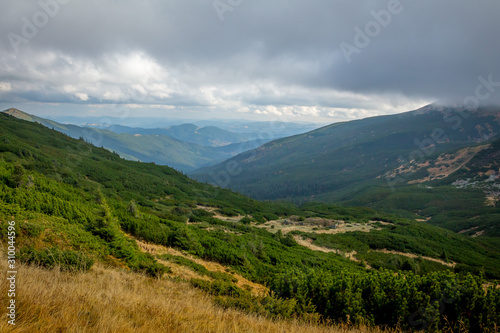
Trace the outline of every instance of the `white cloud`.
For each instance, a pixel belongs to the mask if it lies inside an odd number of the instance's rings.
[[[0,91],[7,92],[11,91],[12,87],[11,89],[11,84],[8,82],[0,82]]]
[[[208,75],[209,69],[201,68],[199,73],[188,68],[183,71],[169,68],[144,52],[136,50],[123,54],[116,53],[104,55],[92,61],[83,57],[70,56],[61,52],[48,51],[35,58],[30,54],[18,58],[12,69],[6,67],[0,68],[0,77],[7,74],[16,76],[18,83],[31,76],[30,82],[13,86],[5,82],[0,83],[0,91],[11,91],[18,94],[41,96],[45,99],[53,98],[55,102],[67,99],[97,107],[96,102],[103,103],[102,109],[114,103],[127,105],[133,109],[152,109],[179,110],[183,106],[190,106],[208,114],[214,110],[234,115],[242,114],[280,117],[289,120],[329,121],[351,119],[373,115],[406,111],[409,106],[420,107],[426,102],[396,95],[365,94],[322,87],[313,87],[288,83],[279,83],[270,79],[253,80],[249,78],[243,78],[239,81],[223,81],[217,84],[206,84],[205,79]],[[226,68],[221,68],[220,73],[222,77],[226,75]],[[198,75],[204,79],[197,81]]]
[[[87,101],[89,98],[87,94],[83,93],[75,93],[75,96],[78,98],[82,101]]]

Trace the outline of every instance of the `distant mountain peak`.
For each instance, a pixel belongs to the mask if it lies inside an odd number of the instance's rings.
[[[27,113],[16,108],[9,108],[9,109],[2,111],[2,112],[10,115],[20,119],[32,121],[33,117],[33,116]]]

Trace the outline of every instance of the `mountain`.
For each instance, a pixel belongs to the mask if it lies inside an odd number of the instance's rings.
[[[66,134],[74,138],[81,138],[97,146],[101,146],[117,153],[124,158],[146,162],[153,162],[158,164],[170,166],[182,171],[187,172],[197,168],[214,164],[222,161],[246,150],[257,147],[266,142],[259,139],[246,142],[245,141],[218,147],[205,146],[180,140],[172,137],[176,132],[178,137],[182,136],[195,138],[196,125],[183,125],[175,127],[176,131],[170,131],[168,136],[161,131],[154,129],[131,129],[129,133],[116,133],[109,130],[84,127],[68,124],[61,124],[54,121],[31,115],[16,109],[10,109],[3,112],[21,119],[36,122]],[[223,137],[220,132],[210,128],[204,128],[202,137],[190,141],[208,142],[212,145],[216,142],[221,143],[225,140],[243,140],[245,136],[240,135],[228,136]]]
[[[221,129],[213,126],[199,127],[193,124],[182,124],[180,125],[176,125],[165,128],[137,128],[115,125],[106,128],[116,133],[122,133],[146,135],[162,135],[167,136],[186,142],[194,143],[203,146],[209,146],[216,147],[225,146],[231,144],[257,140],[263,144],[270,140],[259,140],[257,133],[236,133]]]
[[[242,153],[220,164],[192,172],[190,176],[201,181],[227,186],[232,189],[255,198],[268,200],[281,199],[299,202],[314,200],[372,207],[442,224],[450,217],[448,213],[462,211],[460,224],[465,228],[454,231],[461,231],[482,225],[478,231],[500,235],[500,228],[492,225],[491,219],[497,217],[497,206],[485,207],[485,194],[479,189],[465,191],[452,186],[453,180],[447,182],[442,180],[466,165],[474,155],[487,148],[494,139],[499,137],[500,127],[500,108],[481,108],[471,113],[463,108],[444,107],[430,105],[421,109],[397,115],[376,117],[330,125],[307,133],[272,141],[256,149]],[[225,177],[229,163],[242,171],[230,177]],[[445,187],[430,189],[437,180]],[[443,192],[451,199],[443,204]],[[441,207],[448,207],[443,211],[431,206],[437,204]],[[463,205],[466,198],[473,199],[471,204]],[[489,214],[477,214],[485,209]]]
[[[19,269],[20,279],[31,285],[16,296],[19,312],[40,313],[36,316],[18,316],[15,330],[34,331],[41,326],[64,331],[69,321],[75,330],[151,331],[150,320],[166,329],[180,330],[180,321],[166,317],[184,298],[195,304],[182,306],[182,322],[190,328],[208,324],[190,309],[198,309],[209,300],[218,306],[218,317],[234,314],[232,327],[256,324],[240,313],[251,313],[265,328],[274,319],[285,320],[279,331],[296,321],[314,327],[320,318],[349,325],[392,327],[407,331],[429,325],[446,331],[460,324],[468,331],[493,331],[500,315],[500,291],[493,279],[500,279],[500,246],[481,238],[470,238],[438,227],[361,207],[344,207],[312,202],[299,206],[285,202],[260,202],[230,191],[194,181],[169,167],[126,160],[111,152],[38,124],[0,113],[0,238],[3,250],[13,243],[17,250],[13,265]],[[2,251],[2,269],[7,270],[6,252]],[[2,320],[0,329],[7,332],[13,330]],[[0,290],[7,296],[8,284],[3,283]],[[8,297],[2,297],[1,305],[7,307]],[[81,303],[89,298],[100,302]],[[307,326],[293,331],[309,331]],[[424,314],[432,310],[431,320]],[[444,307],[435,308],[442,299]]]
[[[240,121],[230,120],[226,121],[214,120],[207,120],[205,121],[199,121],[200,125],[203,124],[206,126],[216,126],[237,133],[256,133],[263,137],[274,139],[304,133],[317,128],[321,126],[315,123],[297,122],[288,122],[276,120],[266,121]]]
[[[43,118],[30,114],[27,113],[15,108],[11,108],[6,110],[2,111],[3,112],[19,119],[20,119],[32,122],[36,122],[55,129],[61,129],[60,131],[67,128],[66,126],[58,123],[52,120],[47,119]],[[69,124],[69,128],[73,128],[73,126]]]
[[[195,121],[197,127],[215,127],[221,130],[246,136],[251,135],[252,138],[256,137],[267,140],[279,138],[307,132],[321,126],[314,123],[303,122],[267,121],[255,121],[232,119],[201,119]],[[77,116],[52,116],[50,119],[60,123],[71,124],[77,125],[83,127],[88,127],[102,129],[109,129],[113,131],[119,132],[122,127],[127,133],[131,128],[140,129],[150,129],[161,130],[186,124],[192,124],[194,120],[190,119],[157,118],[151,117],[112,117],[104,116],[100,117],[92,116],[81,117]],[[228,135],[225,131],[223,135]]]

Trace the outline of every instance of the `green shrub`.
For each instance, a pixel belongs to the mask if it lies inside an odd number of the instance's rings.
[[[36,224],[27,222],[22,222],[24,223],[20,224],[21,229],[24,234],[30,237],[34,237],[39,236],[42,230],[42,227]]]
[[[250,217],[246,216],[242,218],[242,220],[241,218],[239,222],[243,223],[244,224],[249,225],[252,221],[252,219]]]
[[[86,271],[90,269],[94,263],[94,260],[82,253],[71,250],[62,250],[55,247],[48,249],[37,250],[29,247],[29,248],[20,248],[20,259],[21,263],[38,265],[47,268],[51,269],[57,266],[59,266],[62,271],[68,271],[72,272],[79,271]]]
[[[209,281],[198,279],[191,279],[190,282],[194,287],[204,290],[212,295],[219,296],[229,296],[238,298],[249,293],[231,283],[224,281],[217,280],[213,281]]]
[[[164,265],[160,264],[156,262],[153,262],[148,265],[143,269],[145,273],[149,276],[157,278],[158,278],[164,275],[163,274],[172,272],[170,268]]]

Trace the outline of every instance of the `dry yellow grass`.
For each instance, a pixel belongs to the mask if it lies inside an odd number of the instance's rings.
[[[330,326],[302,323],[296,321],[274,320],[248,314],[235,309],[225,310],[214,305],[210,297],[186,283],[173,281],[166,279],[152,279],[140,274],[112,269],[97,265],[87,273],[72,274],[20,265],[18,269],[17,291],[16,296],[17,316],[15,328],[8,324],[5,313],[0,321],[0,332],[133,332],[183,332],[306,332],[310,333],[343,332],[380,332],[376,329],[366,328],[355,329],[343,326]],[[7,307],[7,284],[3,281],[0,288],[2,313]],[[3,272],[7,271],[6,258],[2,255],[0,268]]]
[[[226,267],[218,263],[204,260],[182,252],[173,248],[161,245],[141,241],[130,235],[125,234],[130,238],[135,240],[141,250],[142,251],[154,255],[169,254],[183,257],[203,266],[208,270],[214,272],[227,272]],[[181,266],[171,262],[167,262],[160,259],[156,259],[161,263],[171,268],[172,272],[169,276],[176,277],[186,280],[190,280],[191,278],[195,278],[207,280],[211,280],[210,278],[198,274],[183,266]],[[253,295],[258,296],[265,296],[269,294],[269,290],[262,285],[253,282],[236,273],[232,272],[231,275],[237,280],[236,285],[241,288],[246,289],[246,287],[250,288]]]
[[[298,221],[287,225],[283,225],[284,219],[274,220],[261,224],[251,224],[255,227],[265,229],[273,234],[280,230],[284,235],[292,231],[299,231],[307,233],[326,234],[334,234],[352,232],[358,231],[365,232],[369,232],[375,229],[373,226],[374,223],[381,223],[378,221],[371,221],[364,224],[339,222],[336,229],[325,228],[321,223],[307,223],[301,226]],[[330,221],[335,224],[335,220],[318,219],[324,221]]]

